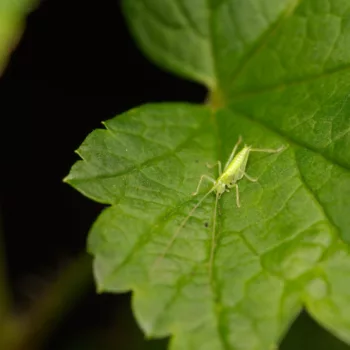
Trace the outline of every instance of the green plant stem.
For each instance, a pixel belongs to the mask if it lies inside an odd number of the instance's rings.
[[[214,91],[209,91],[209,92],[206,97],[204,103],[212,108],[214,111],[224,106],[225,104],[225,103],[224,99],[220,90],[212,90]]]
[[[26,350],[37,349],[49,335],[80,296],[85,292],[92,281],[91,264],[91,259],[88,255],[84,253],[62,270],[57,279],[43,291],[43,296],[39,298],[31,307],[26,314],[18,317],[14,317],[7,320],[5,344],[1,347],[0,341],[0,347],[8,350]]]

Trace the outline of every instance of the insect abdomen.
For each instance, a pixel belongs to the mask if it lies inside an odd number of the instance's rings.
[[[226,184],[234,183],[235,182],[242,177],[245,170],[245,169],[250,148],[245,146],[234,158],[223,173],[220,180]]]

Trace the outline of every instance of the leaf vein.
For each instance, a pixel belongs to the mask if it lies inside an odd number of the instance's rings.
[[[341,73],[350,70],[350,63],[348,63],[333,69],[330,69],[319,74],[299,79],[291,80],[284,82],[276,84],[267,85],[263,87],[248,91],[238,92],[235,96],[235,100],[243,100],[248,99],[256,95],[270,92],[276,90],[282,90],[288,87],[292,86],[296,86],[313,82],[321,79],[330,77],[335,74]]]
[[[267,42],[277,31],[287,17],[292,14],[302,0],[293,0],[290,5],[278,18],[256,41],[255,45],[243,56],[241,61],[238,65],[236,70],[232,75],[232,85],[234,85],[237,79],[243,72],[245,68],[248,64],[254,57],[264,46]]]
[[[129,175],[127,174],[134,171],[138,171],[140,172],[145,168],[156,163],[176,154],[180,150],[188,144],[195,136],[200,134],[202,128],[198,127],[198,129],[196,129],[188,135],[189,136],[173,149],[172,149],[152,158],[146,160],[137,165],[134,165],[125,169],[124,170],[108,174],[101,174],[95,175],[90,178],[84,178],[84,180],[88,180],[105,179],[123,176],[124,175]]]
[[[298,171],[299,175],[299,177],[304,187],[310,194],[314,199],[314,201],[317,205],[319,209],[330,224],[338,234],[339,238],[340,236],[340,230],[326,210],[322,204],[320,200],[317,195],[307,183],[303,175],[301,170],[296,156],[294,151],[294,156],[296,167]]]
[[[268,125],[261,120],[248,115],[248,114],[241,111],[233,107],[231,108],[247,119],[266,129],[267,130],[271,131],[279,136],[284,138],[288,142],[297,146],[304,148],[321,156],[327,161],[336,165],[340,168],[346,171],[350,171],[348,165],[343,164],[336,159],[330,157],[319,150],[314,148],[307,144],[302,141],[296,139],[286,133],[279,128]]]

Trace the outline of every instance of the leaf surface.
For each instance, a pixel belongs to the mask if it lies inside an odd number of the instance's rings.
[[[197,10],[189,8],[190,17],[179,16],[178,11],[185,1],[125,0],[124,7],[133,32],[148,55],[174,71],[212,87],[212,94],[220,97],[220,106],[214,110],[208,106],[196,106],[188,104],[150,104],[130,111],[105,123],[106,130],[97,130],[90,134],[78,151],[82,159],[74,165],[66,181],[90,198],[109,205],[95,222],[89,236],[89,250],[95,257],[94,269],[99,290],[113,292],[134,291],[133,308],[139,323],[148,336],[158,337],[172,334],[171,349],[274,349],[303,307],[320,323],[344,341],[350,344],[350,215],[350,161],[349,74],[350,2],[343,0],[314,0],[294,1],[248,0],[195,1]],[[212,276],[208,273],[212,239],[214,195],[208,197],[188,222],[162,259],[163,254],[177,228],[199,199],[191,197],[202,174],[207,173],[216,178],[218,173],[205,167],[206,162],[226,161],[240,134],[244,142],[257,148],[275,148],[284,145],[289,147],[279,154],[253,153],[248,160],[247,174],[260,180],[254,184],[245,179],[239,181],[241,208],[237,209],[234,192],[225,193],[220,200],[215,233],[215,253]],[[205,24],[210,32],[205,43],[192,32]],[[171,43],[167,47],[151,34],[157,32]],[[189,56],[181,56],[182,47],[188,47]],[[178,65],[169,65],[169,57],[176,58]],[[169,33],[162,27],[168,19]],[[202,195],[210,188],[209,184],[201,190]],[[153,19],[155,12],[163,21]]]

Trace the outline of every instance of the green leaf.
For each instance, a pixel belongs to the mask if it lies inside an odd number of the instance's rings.
[[[16,45],[24,29],[24,18],[27,14],[33,7],[38,1],[36,0],[0,0],[0,75],[1,75],[6,66],[10,55],[12,51]]]
[[[132,0],[123,2],[125,13],[131,29],[137,41],[149,57],[162,66],[195,81],[202,82],[208,87],[213,88],[215,83],[215,77],[209,23],[210,13],[207,0],[180,0],[176,1],[172,0]]]
[[[77,151],[82,159],[74,165],[66,181],[90,198],[109,205],[95,222],[89,236],[89,250],[94,257],[94,270],[99,291],[121,292],[134,291],[133,306],[138,322],[149,338],[173,335],[170,349],[235,349],[273,350],[304,306],[314,319],[344,341],[350,344],[350,215],[350,117],[350,50],[346,44],[350,38],[350,3],[345,0],[274,1],[270,0],[226,0],[198,3],[186,21],[174,21],[186,1],[126,0],[124,4],[133,32],[148,55],[177,72],[194,79],[215,74],[211,94],[219,99],[220,107],[173,104],[144,105],[106,122],[105,129],[92,132]],[[208,197],[185,226],[164,257],[160,259],[179,225],[198,200],[191,196],[202,173],[209,173],[216,177],[217,173],[206,168],[205,164],[227,159],[240,134],[246,143],[258,147],[276,148],[282,145],[289,146],[284,152],[270,155],[255,153],[248,159],[247,174],[260,179],[256,184],[243,179],[239,181],[241,208],[237,208],[234,193],[225,193],[219,201],[213,274],[209,275],[209,260],[212,238],[214,195]],[[201,51],[200,59],[197,55],[203,42],[199,36],[194,37],[192,31],[203,24],[203,16],[195,17],[205,11],[211,52]],[[162,32],[162,42],[156,35],[168,19],[172,30]],[[214,59],[215,73],[202,67]],[[177,65],[170,65],[169,57],[175,58]],[[185,46],[190,56],[181,56]]]

